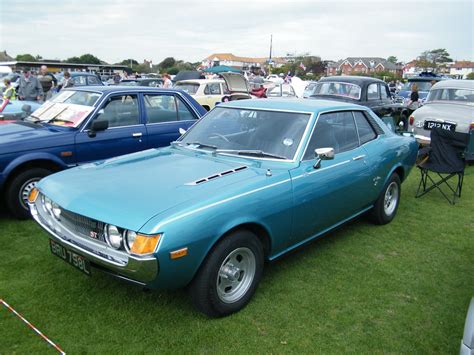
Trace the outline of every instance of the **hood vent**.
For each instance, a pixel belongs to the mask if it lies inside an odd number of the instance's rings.
[[[190,185],[192,186],[199,185],[206,182],[217,179],[218,178],[247,169],[247,166],[241,166],[236,168],[224,171],[224,172],[214,174],[207,177],[202,178],[193,182],[187,183],[184,185]]]

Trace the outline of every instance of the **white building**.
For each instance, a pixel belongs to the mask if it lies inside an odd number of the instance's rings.
[[[468,74],[474,72],[474,62],[468,61],[457,61],[455,62],[450,67],[450,75],[455,76],[458,78],[462,79],[466,79]]]

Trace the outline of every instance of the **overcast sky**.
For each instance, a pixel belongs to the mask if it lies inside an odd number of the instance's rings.
[[[169,56],[188,61],[199,61],[213,53],[229,52],[242,56],[267,57],[269,52],[270,34],[273,34],[273,56],[280,56],[290,52],[302,53],[307,52],[325,59],[336,60],[351,56],[368,56],[387,57],[393,54],[403,61],[410,61],[426,49],[446,48],[453,59],[474,60],[474,0],[388,1],[319,1],[213,0],[199,1],[179,0],[169,1],[135,0],[83,0],[79,1],[61,0],[0,0],[0,50],[6,50],[12,56],[24,53],[38,54],[48,59],[62,59],[87,53],[93,54],[110,63],[133,57],[140,62],[144,59],[152,59],[154,64]]]

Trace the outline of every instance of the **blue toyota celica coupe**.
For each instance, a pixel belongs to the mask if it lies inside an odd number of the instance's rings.
[[[414,138],[396,135],[368,108],[352,104],[321,100],[278,100],[238,100],[220,105],[198,121],[181,137],[169,147],[148,150],[81,166],[49,176],[40,181],[29,197],[29,207],[34,218],[50,235],[51,252],[88,275],[97,268],[146,288],[172,288],[188,286],[192,301],[199,310],[212,317],[224,316],[242,309],[250,300],[260,281],[265,261],[272,260],[354,218],[367,212],[375,224],[386,224],[395,217],[401,194],[401,182],[407,177],[416,160],[417,146]]]

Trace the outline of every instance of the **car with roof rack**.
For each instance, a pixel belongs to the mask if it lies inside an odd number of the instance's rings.
[[[222,317],[238,311],[249,302],[261,279],[265,261],[271,261],[367,212],[375,224],[387,224],[395,218],[401,195],[401,184],[407,177],[415,162],[418,147],[414,137],[395,135],[369,108],[349,103],[324,100],[290,99],[246,100],[222,103],[209,112],[169,147],[144,151],[63,171],[42,179],[28,197],[32,217],[48,233],[51,252],[88,276],[99,270],[146,289],[187,287],[192,301],[198,310],[211,317]]]
[[[27,196],[40,179],[52,173],[82,164],[147,149],[165,146],[177,138],[206,112],[192,97],[182,91],[141,87],[99,86],[85,86],[77,88],[64,89],[24,119],[0,125],[0,188],[8,209],[17,218],[28,218]]]

